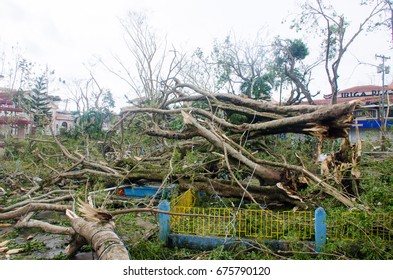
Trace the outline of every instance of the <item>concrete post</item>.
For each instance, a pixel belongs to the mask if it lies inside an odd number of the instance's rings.
[[[167,214],[160,213],[158,214],[159,222],[159,240],[164,243],[167,244],[170,230],[170,226],[169,222],[170,216]],[[158,206],[158,209],[162,211],[169,212],[170,210],[170,203],[166,200],[162,200]]]
[[[321,207],[318,207],[315,211],[315,251],[318,252],[322,252],[323,248],[326,243],[327,239],[326,235],[327,229],[326,218],[326,214],[325,210]]]

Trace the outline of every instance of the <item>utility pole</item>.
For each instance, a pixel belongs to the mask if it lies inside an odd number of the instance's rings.
[[[386,116],[385,109],[385,101],[386,97],[385,90],[385,73],[388,74],[389,72],[389,67],[385,67],[385,61],[391,58],[383,55],[377,55],[374,57],[382,59],[382,64],[378,65],[377,71],[378,73],[382,73],[382,89],[381,104],[380,109],[381,129],[381,150],[385,152],[386,146],[386,120],[388,116]]]

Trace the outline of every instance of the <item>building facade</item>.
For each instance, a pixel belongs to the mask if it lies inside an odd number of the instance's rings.
[[[24,138],[28,135],[35,131],[35,129],[32,115],[26,113],[23,109],[18,107],[15,101],[17,97],[17,91],[4,88],[0,88],[0,139],[5,139],[8,137]],[[59,109],[58,102],[62,100],[58,97],[51,96],[50,99],[51,115],[52,113],[51,128],[56,135],[60,134],[61,130],[68,130],[74,128],[74,122],[75,118],[73,113],[69,111],[64,111]],[[48,135],[51,135],[51,129],[48,127],[42,132]]]
[[[339,103],[343,103],[357,100],[361,102],[361,107],[355,110],[353,124],[350,130],[350,140],[353,142],[357,141],[359,138],[363,140],[367,139],[372,140],[376,140],[380,138],[382,123],[384,121],[386,125],[388,137],[392,136],[389,128],[393,127],[393,113],[389,106],[393,103],[393,83],[384,87],[384,95],[381,86],[372,85],[356,86],[338,92],[337,101]],[[316,105],[326,105],[331,103],[331,96],[325,96],[325,98],[321,100],[315,100]]]
[[[0,88],[0,138],[4,139],[10,136],[14,137],[23,138],[31,132],[31,128],[32,122],[31,117],[27,114],[20,108],[18,108],[15,102],[17,91],[4,88]]]

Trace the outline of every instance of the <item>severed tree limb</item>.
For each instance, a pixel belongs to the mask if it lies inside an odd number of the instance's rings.
[[[223,150],[225,146],[225,148],[231,157],[238,160],[248,167],[252,170],[256,169],[255,170],[255,174],[260,178],[264,180],[266,184],[275,184],[281,180],[281,172],[276,170],[266,168],[266,167],[259,165],[252,161],[230,145],[221,140],[218,135],[207,129],[200,124],[190,115],[184,112],[182,112],[184,123],[192,126],[196,128],[199,134],[210,142],[215,146]]]
[[[277,185],[273,186],[258,186],[249,184],[251,185],[246,186],[248,191],[259,204],[265,204],[269,208],[271,208],[279,205],[286,204],[299,207],[301,209],[307,209],[308,207],[303,201],[298,198],[292,196],[288,196],[287,192],[281,188],[278,188]],[[207,179],[196,181],[191,182],[181,179],[180,178],[179,190],[185,191],[190,188],[199,190],[204,192],[210,195],[217,195],[222,197],[241,198],[243,197],[244,191],[237,186],[238,185],[234,186],[232,182],[228,181]]]
[[[229,129],[234,133],[241,133],[247,131],[253,132],[257,135],[267,135],[283,133],[296,133],[316,135],[323,135],[328,138],[335,137],[343,137],[347,135],[347,129],[350,125],[352,118],[351,112],[360,104],[354,101],[347,104],[338,104],[330,106],[318,107],[314,106],[315,110],[308,112],[288,117],[278,116],[272,116],[270,121],[253,123],[246,123],[238,125],[233,124],[225,120],[206,110],[195,108],[164,109],[150,108],[133,108],[128,110],[129,113],[137,114],[138,113],[150,113],[166,115],[183,113],[183,112],[204,117],[221,126]],[[242,113],[245,108],[231,104],[227,106],[227,110],[234,111]],[[152,136],[164,136],[164,130],[154,129],[149,131],[159,131],[162,133]],[[179,139],[186,139],[186,137],[194,137],[189,133],[181,137],[175,136]],[[167,131],[165,137],[170,138],[171,132]],[[259,112],[255,111],[254,117],[257,117]],[[177,135],[180,135],[177,131]]]
[[[73,212],[70,210],[66,210],[66,216],[70,219],[72,226],[76,233],[83,237],[92,247],[98,256],[98,260],[129,260],[129,255],[127,250],[125,246],[118,236],[114,231],[114,227],[111,223],[89,222],[79,217]],[[73,251],[68,250],[68,254]]]
[[[356,206],[351,199],[334,188],[303,167],[279,163],[256,159],[253,155],[239,145],[235,144],[236,149],[231,145],[221,140],[218,135],[207,129],[201,125],[191,116],[183,112],[184,123],[194,126],[202,136],[217,147],[227,150],[230,156],[240,161],[251,169],[255,168],[255,174],[259,177],[265,179],[266,181],[274,184],[280,182],[281,178],[280,172],[276,170],[272,170],[261,166],[261,164],[275,167],[279,167],[296,171],[306,175],[309,178],[322,186],[324,192],[334,197],[346,206],[352,208]],[[234,142],[230,143],[234,145]]]
[[[303,174],[313,181],[321,186],[323,191],[328,194],[334,197],[339,201],[345,205],[350,208],[354,208],[356,203],[352,200],[346,195],[342,193],[332,186],[323,181],[323,180],[305,168],[301,166],[292,165],[285,163],[273,162],[265,160],[257,159],[249,152],[240,145],[239,145],[228,138],[224,136],[224,138],[237,148],[243,153],[247,155],[250,159],[256,163],[262,164],[270,166],[284,168],[289,170],[293,170]],[[356,205],[361,209],[365,210],[362,205]]]
[[[70,235],[74,235],[75,231],[70,227],[65,227],[61,226],[53,225],[49,223],[37,220],[31,219],[25,220],[27,219],[24,219],[17,222],[14,227],[17,228],[39,228],[44,231],[50,233],[55,234]]]
[[[157,128],[151,128],[147,130],[146,129],[146,134],[150,136],[155,136],[162,137],[170,139],[179,139],[177,140],[184,139],[190,139],[199,135],[197,132],[193,131],[187,131],[177,132],[165,130],[161,129],[156,127]]]
[[[18,208],[31,203],[52,203],[69,200],[72,200],[73,196],[71,195],[67,195],[65,196],[57,197],[50,199],[44,199],[34,198],[27,200],[22,201],[9,206],[4,208],[0,208],[0,212],[8,212],[16,208]],[[53,190],[52,194],[57,192]],[[63,192],[65,191],[60,191]]]
[[[207,92],[189,84],[180,84],[176,86],[178,87],[189,88],[193,90],[198,93],[198,95],[194,95],[172,99],[165,103],[164,107],[177,103],[187,101],[191,101],[206,100],[206,98],[214,101],[215,100],[239,106],[240,107],[246,107],[255,110],[259,112],[266,112],[280,115],[285,116],[292,116],[300,114],[309,113],[324,107],[324,106],[307,105],[287,106],[280,106],[271,104],[266,101],[260,100],[256,100],[249,98],[244,98],[240,96],[232,94],[224,93],[213,93]]]
[[[56,173],[59,174],[59,171],[58,171],[52,167],[48,164],[47,163],[43,156],[39,153],[37,153],[37,155],[42,161],[44,166]]]
[[[241,183],[236,177],[232,170],[231,165],[230,165],[227,153],[227,150],[225,146],[224,147],[224,154],[225,162],[227,166],[227,168],[230,173],[232,177],[236,182],[238,185],[251,200],[256,204],[258,204],[257,202],[252,195]]]
[[[72,257],[76,255],[84,245],[88,244],[87,240],[82,236],[76,233],[74,233],[71,240],[69,244],[65,249],[65,252],[68,257]]]
[[[56,135],[52,132],[52,136],[55,142],[58,146],[62,152],[64,156],[65,156],[69,159],[74,162],[73,168],[75,168],[79,165],[87,166],[88,168],[84,170],[81,170],[79,175],[84,175],[87,173],[92,173],[98,175],[104,175],[102,176],[108,175],[116,178],[120,178],[123,176],[117,170],[103,163],[98,163],[94,161],[89,160],[82,155],[75,151],[77,157],[71,154],[63,144],[57,139]],[[75,172],[72,172],[69,168],[68,172],[63,173],[56,171],[57,175],[53,177],[49,180],[49,184],[53,184],[65,177],[71,177],[75,176]]]
[[[64,178],[74,178],[81,177],[87,174],[93,174],[102,176],[106,177],[110,177],[119,179],[123,178],[123,175],[119,174],[107,173],[108,172],[99,171],[91,169],[83,169],[83,170],[67,172],[62,173],[56,176],[50,180],[49,184],[52,185],[56,184]]]
[[[44,203],[29,203],[29,204],[10,212],[0,213],[0,220],[5,220],[18,218],[30,212],[39,211],[52,211],[63,212],[68,209],[70,209],[73,207],[70,205],[59,205]]]
[[[248,130],[251,131],[257,131],[265,135],[283,133],[297,133],[310,134],[316,136],[323,136],[329,138],[347,137],[347,128],[351,126],[352,117],[351,112],[358,106],[359,102],[352,102],[348,104],[339,104],[319,109],[313,112],[309,113],[277,120],[273,120],[268,122],[252,124],[244,124],[239,126],[239,132]]]
[[[346,206],[350,208],[355,208],[356,206],[364,210],[365,210],[363,206],[361,205],[355,204],[353,200],[346,195],[327,183],[317,176],[310,171],[304,168],[304,167],[286,164],[270,162],[262,160],[254,159],[257,161],[255,162],[263,163],[267,165],[286,168],[287,169],[296,171],[303,174],[316,183],[321,186],[322,189],[325,193],[330,195],[335,198]]]

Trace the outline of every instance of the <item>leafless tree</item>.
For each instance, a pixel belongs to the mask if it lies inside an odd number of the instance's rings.
[[[166,38],[160,37],[149,24],[145,15],[137,12],[130,12],[126,18],[119,20],[124,32],[124,41],[129,57],[125,57],[118,54],[112,55],[116,66],[114,67],[101,59],[101,62],[107,70],[125,82],[139,99],[137,103],[147,102],[151,105],[156,104],[156,106],[167,98],[163,95],[168,81],[174,81],[170,78],[176,77],[182,67],[183,61],[185,55],[176,50],[175,46],[168,47]],[[133,96],[125,96],[132,103]]]
[[[333,6],[322,0],[313,0],[306,2],[301,6],[302,10],[301,14],[294,20],[293,25],[299,31],[304,29],[308,33],[314,32],[322,38],[321,47],[322,45],[322,55],[324,59],[325,69],[330,86],[332,95],[331,99],[333,104],[337,104],[337,94],[339,90],[338,84],[339,74],[339,68],[345,54],[361,33],[374,30],[385,23],[387,18],[391,17],[388,1],[384,0],[363,0],[359,2],[360,8],[367,9],[367,13],[365,17],[360,20],[358,27],[351,25],[348,17],[336,11]]]
[[[114,106],[113,99],[110,93],[107,89],[101,87],[99,83],[92,72],[90,72],[90,78],[84,79],[75,80],[70,83],[65,83],[66,88],[69,95],[68,100],[72,101],[76,107],[76,111],[82,113],[89,111],[93,109],[100,112],[104,109],[108,109]],[[106,99],[110,100],[108,105],[106,101]]]

